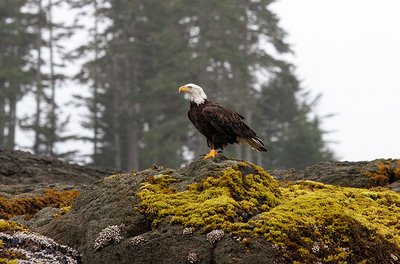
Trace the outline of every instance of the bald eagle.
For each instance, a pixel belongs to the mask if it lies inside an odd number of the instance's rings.
[[[230,144],[241,143],[249,145],[253,149],[257,151],[267,151],[264,144],[254,131],[249,126],[244,123],[244,117],[236,112],[222,105],[213,102],[207,99],[207,96],[201,87],[195,84],[189,83],[179,88],[179,93],[186,93],[189,95],[190,103],[190,107],[188,111],[188,117],[195,127],[206,137],[208,146],[211,148],[210,152],[204,156],[204,159],[215,157],[218,153],[218,150],[223,150],[226,145]]]

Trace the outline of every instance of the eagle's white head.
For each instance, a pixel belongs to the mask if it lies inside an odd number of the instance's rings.
[[[204,103],[207,98],[207,96],[201,87],[197,85],[192,83],[188,83],[188,84],[181,86],[178,91],[179,91],[179,93],[185,92],[186,93],[189,95],[189,100],[199,105],[203,103]]]

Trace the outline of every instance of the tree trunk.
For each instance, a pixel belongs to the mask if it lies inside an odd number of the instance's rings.
[[[242,159],[242,149],[243,149],[242,145],[235,145],[235,151],[236,157],[234,158],[241,159]]]
[[[245,157],[246,161],[252,162],[252,151],[253,151],[250,147],[246,147],[245,150]],[[251,128],[252,120],[252,112],[250,110],[246,110],[245,115],[246,122]]]
[[[56,95],[55,86],[54,61],[53,33],[52,16],[52,0],[49,0],[48,7],[48,12],[49,46],[49,53],[50,59],[49,57],[50,74],[49,78],[50,78],[51,93],[50,100],[50,110],[49,114],[50,128],[50,132],[48,138],[46,149],[46,154],[52,156],[54,155],[54,147],[56,136],[56,110],[55,93]]]
[[[112,60],[112,80],[115,86],[114,88],[115,90],[113,94],[112,103],[113,107],[112,116],[113,114],[112,123],[113,127],[114,155],[114,167],[118,170],[122,170],[122,164],[121,137],[120,132],[121,134],[121,129],[119,124],[121,109],[121,88],[119,82],[118,84],[119,78],[119,71],[120,69],[118,61],[117,55],[114,54]]]
[[[99,134],[98,132],[99,128],[98,101],[99,75],[99,71],[98,64],[99,54],[98,39],[99,35],[98,28],[99,21],[97,11],[98,13],[98,7],[97,0],[93,0],[94,8],[94,20],[95,18],[94,25],[94,38],[95,46],[94,50],[95,54],[94,53],[96,63],[94,65],[94,70],[93,68],[94,73],[93,80],[94,81],[93,88],[93,160],[95,160],[98,153],[98,148],[99,148],[98,144],[99,138],[98,140]]]
[[[113,116],[113,128],[114,136],[113,134],[114,144],[114,157],[115,155],[114,162],[114,166],[117,170],[121,170],[122,169],[121,148],[120,127],[118,123],[119,118],[118,111],[119,113],[118,107],[119,105],[118,98],[115,93],[113,100],[113,109],[114,107]]]
[[[139,135],[138,131],[139,123],[138,117],[139,115],[140,104],[136,100],[140,86],[138,79],[139,78],[138,63],[140,61],[139,54],[136,53],[134,61],[129,60],[127,55],[124,58],[125,81],[124,83],[125,91],[123,101],[124,109],[129,115],[129,120],[127,125],[128,139],[128,158],[127,165],[128,169],[139,169],[139,151],[138,147]]]
[[[138,150],[137,143],[139,139],[138,138],[138,131],[134,124],[136,122],[130,122],[128,125],[127,129],[128,135],[128,160],[127,164],[128,170],[137,169],[139,169],[139,163]]]
[[[199,158],[201,155],[206,154],[210,151],[208,149],[207,147],[207,143],[204,136],[202,134],[198,133],[196,133],[196,137],[195,154],[195,159]]]
[[[16,99],[16,95],[11,95],[9,98],[9,115],[8,113],[9,119],[8,117],[9,120],[7,128],[8,130],[7,139],[7,143],[6,145],[7,149],[14,149],[15,145],[15,136],[16,116],[16,104],[17,100]]]
[[[114,165],[115,169],[120,170],[122,169],[121,154],[121,147],[120,136],[118,132],[115,132],[114,137],[114,148],[115,152]]]
[[[40,137],[41,115],[41,111],[42,87],[42,78],[41,67],[42,53],[41,55],[42,37],[41,15],[43,11],[42,8],[42,1],[38,0],[38,17],[39,21],[37,26],[36,47],[37,53],[36,80],[36,92],[35,96],[36,102],[36,114],[34,124],[34,135],[35,133],[34,141],[33,150],[35,154],[39,154],[40,148]]]
[[[0,147],[4,147],[5,145],[5,98],[1,90],[0,92]],[[0,88],[3,89],[4,89],[4,85],[1,81],[0,83]]]
[[[262,167],[263,167],[262,153],[261,152],[257,152],[256,154],[257,158],[257,160],[256,164]]]

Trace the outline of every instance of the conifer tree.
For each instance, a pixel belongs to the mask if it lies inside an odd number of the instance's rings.
[[[269,144],[269,152],[265,159],[265,164],[271,167],[278,168],[302,168],[320,162],[334,159],[334,155],[332,151],[328,149],[323,138],[324,132],[320,126],[320,118],[312,113],[315,105],[318,101],[318,98],[312,98],[311,103],[307,92],[302,88],[300,83],[293,73],[293,66],[286,64],[282,64],[280,68],[273,74],[268,82],[263,85],[258,102],[257,128],[260,132],[262,137],[266,139]]]
[[[29,13],[23,12],[23,8],[27,5],[27,1],[8,1],[7,4],[1,2],[0,23],[0,114],[0,147],[13,149],[15,145],[15,130],[17,122],[17,103],[26,93],[30,85],[31,72],[29,68],[31,58],[30,54],[32,47],[34,36],[31,32],[32,17]]]
[[[104,76],[99,81],[101,94],[98,94],[98,108],[102,110],[99,114],[102,137],[97,153],[93,160],[95,164],[100,164],[123,168],[133,168],[144,167],[157,162],[165,162],[169,165],[174,166],[181,155],[177,154],[183,143],[179,134],[175,135],[177,126],[183,124],[176,121],[177,113],[176,102],[180,100],[175,89],[185,78],[180,77],[184,71],[185,65],[181,63],[185,58],[179,55],[186,48],[182,33],[179,29],[179,17],[175,13],[180,7],[179,0],[175,6],[169,2],[149,1],[109,1],[109,7],[98,10],[98,15],[107,18],[110,23],[105,31],[112,37],[101,49],[101,56],[94,60],[88,61],[79,77],[82,81],[95,83],[96,76]],[[96,53],[93,45],[87,45],[80,49]],[[94,123],[87,122],[90,128],[94,129]],[[90,101],[86,101],[89,105],[93,105]],[[186,133],[182,129],[181,136]],[[103,35],[97,38],[102,39]]]
[[[291,51],[285,40],[285,32],[279,27],[279,19],[270,9],[271,0],[233,2],[229,0],[216,1],[211,4],[207,1],[105,0],[87,0],[75,3],[77,7],[91,6],[95,11],[95,21],[102,21],[101,26],[94,21],[93,28],[95,33],[89,42],[79,49],[80,54],[92,54],[78,78],[91,87],[93,97],[84,99],[92,114],[85,125],[94,131],[90,139],[94,144],[93,164],[126,169],[145,168],[154,162],[173,167],[181,165],[188,158],[196,157],[206,151],[206,142],[186,118],[187,106],[176,93],[176,87],[187,82],[194,82],[204,87],[212,99],[228,105],[246,116],[247,120],[264,136],[271,151],[261,156],[247,150],[227,148],[226,153],[261,163],[272,152],[273,166],[287,165],[302,166],[305,162],[294,159],[299,151],[313,151],[316,160],[322,160],[332,157],[325,147],[318,117],[310,120],[311,106],[299,97],[302,89],[289,66],[280,56]],[[305,145],[297,145],[297,150],[290,150],[291,155],[283,148],[302,138]],[[279,102],[286,106],[279,108]],[[97,29],[104,28],[101,33]]]
[[[65,130],[70,118],[61,119],[61,108],[56,104],[56,93],[61,88],[61,84],[65,77],[62,71],[63,66],[62,60],[64,55],[64,47],[60,44],[64,38],[69,35],[69,29],[62,23],[55,23],[53,17],[54,7],[57,7],[63,2],[50,0],[39,0],[30,2],[26,7],[26,12],[32,17],[31,29],[35,34],[34,46],[32,70],[34,77],[31,81],[34,87],[31,91],[35,100],[35,111],[21,120],[21,128],[27,131],[33,132],[34,136],[32,149],[35,154],[47,155],[68,159],[75,151],[67,152],[62,152],[56,148],[56,144],[72,139],[72,135],[65,135]]]

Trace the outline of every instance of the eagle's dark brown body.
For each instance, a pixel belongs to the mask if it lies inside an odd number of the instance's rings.
[[[207,139],[208,146],[212,149],[219,149],[223,150],[226,145],[237,143],[245,143],[249,145],[254,149],[260,151],[266,151],[263,142],[258,138],[256,134],[249,126],[244,123],[244,117],[228,108],[212,102],[206,99],[203,103],[197,104],[194,102],[190,102],[190,107],[188,113],[189,118],[194,125]]]

